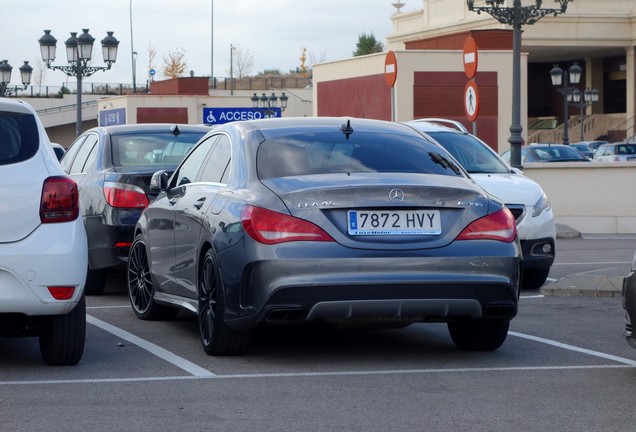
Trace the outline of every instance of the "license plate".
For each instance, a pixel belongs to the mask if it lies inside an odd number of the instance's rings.
[[[366,211],[352,210],[347,213],[348,221],[348,235],[437,235],[441,234],[441,222],[439,210],[418,210]]]

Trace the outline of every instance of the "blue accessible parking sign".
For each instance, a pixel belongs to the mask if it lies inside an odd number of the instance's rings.
[[[222,124],[236,121],[261,119],[268,118],[281,117],[282,113],[281,108],[263,109],[265,108],[203,108],[203,119],[205,124],[214,125]]]

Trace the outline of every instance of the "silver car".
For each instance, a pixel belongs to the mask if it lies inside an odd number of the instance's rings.
[[[609,161],[613,162],[630,161],[636,161],[636,143],[622,142],[618,143],[613,143],[603,144],[599,146],[594,154],[593,159],[595,161]]]
[[[183,309],[198,316],[200,339],[206,353],[216,355],[240,354],[247,351],[251,329],[263,324],[297,324],[317,321],[341,326],[402,327],[418,322],[446,322],[456,347],[471,350],[491,350],[499,348],[506,338],[509,322],[517,314],[522,258],[514,217],[501,202],[476,185],[441,145],[433,144],[407,125],[366,119],[296,118],[228,123],[209,132],[190,152],[170,178],[159,170],[152,178],[161,191],[140,217],[129,256],[127,281],[131,307],[140,319],[168,318]]]

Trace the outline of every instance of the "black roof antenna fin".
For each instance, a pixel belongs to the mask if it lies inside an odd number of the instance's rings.
[[[181,133],[181,132],[176,124],[174,125],[172,125],[170,129],[172,134],[176,137]]]
[[[345,135],[347,140],[348,140],[350,135],[354,132],[354,129],[352,128],[350,123],[351,123],[350,119],[348,119],[346,124],[342,124],[340,128],[340,129]]]

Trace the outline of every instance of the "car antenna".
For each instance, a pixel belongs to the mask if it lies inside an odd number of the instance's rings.
[[[181,132],[176,124],[171,126],[171,131],[174,136],[177,137]]]
[[[357,91],[358,100],[359,102],[362,114],[362,118],[366,118],[364,111],[364,107],[362,103],[359,91]]]
[[[347,141],[349,138],[349,137],[354,131],[350,124],[350,119],[348,119],[346,124],[342,124],[340,128],[340,130],[345,134]]]

